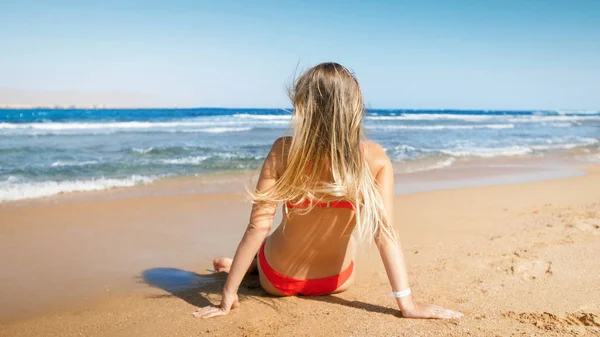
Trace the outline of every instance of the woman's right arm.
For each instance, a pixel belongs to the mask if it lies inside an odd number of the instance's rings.
[[[389,281],[393,291],[398,292],[409,289],[409,284],[406,264],[398,236],[394,239],[382,234],[375,236],[375,241],[382,259]],[[391,227],[391,231],[394,232],[393,224],[394,198],[394,176],[393,167],[391,162],[381,147],[378,157],[382,158],[382,165],[376,176],[376,180],[382,197],[386,213],[386,225]],[[459,318],[463,316],[461,313],[430,304],[417,303],[413,301],[412,295],[408,295],[396,299],[398,305],[403,317],[412,318]]]

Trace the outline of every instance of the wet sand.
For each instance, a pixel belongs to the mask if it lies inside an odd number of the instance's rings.
[[[510,185],[461,188],[398,196],[396,200],[397,223],[407,258],[413,291],[417,300],[429,301],[462,311],[466,316],[459,321],[426,321],[399,318],[381,262],[372,244],[361,248],[357,262],[358,279],[349,291],[334,296],[279,298],[268,296],[260,289],[256,277],[248,277],[240,291],[243,298],[239,309],[220,319],[205,321],[190,316],[196,306],[203,306],[216,299],[227,275],[209,273],[211,257],[232,254],[248,220],[249,205],[240,189],[229,185],[220,192],[196,193],[202,186],[194,186],[191,178],[122,191],[111,191],[0,204],[0,336],[199,336],[277,336],[300,335],[323,336],[553,336],[600,334],[600,165],[586,167],[587,174],[581,175],[582,170],[572,170],[567,178]],[[439,172],[412,177],[433,183],[444,174]],[[466,175],[479,180],[476,167]],[[511,182],[498,178],[499,183]]]

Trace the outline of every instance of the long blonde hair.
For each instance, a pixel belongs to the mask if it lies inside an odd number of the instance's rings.
[[[369,240],[378,235],[385,234],[394,238],[394,232],[387,223],[382,199],[363,153],[361,144],[364,139],[362,122],[365,112],[361,90],[357,80],[348,69],[337,63],[322,63],[304,72],[295,82],[289,93],[294,108],[293,121],[293,135],[288,152],[286,169],[273,187],[266,191],[256,191],[250,195],[257,202],[268,202],[301,203],[308,200],[315,201],[334,198],[348,201],[354,204],[356,222],[355,233],[360,239]],[[288,211],[307,213],[314,207],[292,208]],[[323,172],[330,173],[329,181],[323,181]]]

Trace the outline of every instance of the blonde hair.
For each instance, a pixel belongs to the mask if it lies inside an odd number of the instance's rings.
[[[304,72],[295,82],[289,94],[294,106],[293,125],[293,136],[289,148],[285,170],[274,186],[266,191],[256,191],[250,195],[255,202],[280,202],[298,204],[309,200],[314,201],[329,200],[333,198],[346,200],[354,204],[356,223],[354,231],[359,239],[368,240],[372,239],[377,235],[385,234],[393,238],[395,233],[387,223],[382,199],[363,153],[361,145],[364,139],[362,122],[365,112],[361,91],[357,80],[348,69],[336,63],[322,63]],[[287,211],[306,213],[311,211],[314,205],[307,208],[291,208]],[[329,173],[329,181],[323,181],[323,173]]]

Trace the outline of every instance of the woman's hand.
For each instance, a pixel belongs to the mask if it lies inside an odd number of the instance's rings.
[[[231,309],[239,307],[239,301],[237,293],[231,293],[223,292],[221,302],[219,306],[207,306],[199,309],[193,313],[193,316],[205,319],[220,316],[227,315]]]
[[[406,318],[414,318],[437,319],[455,319],[460,318],[464,316],[462,313],[435,305],[431,304],[415,303],[409,307],[402,310],[402,316]]]

